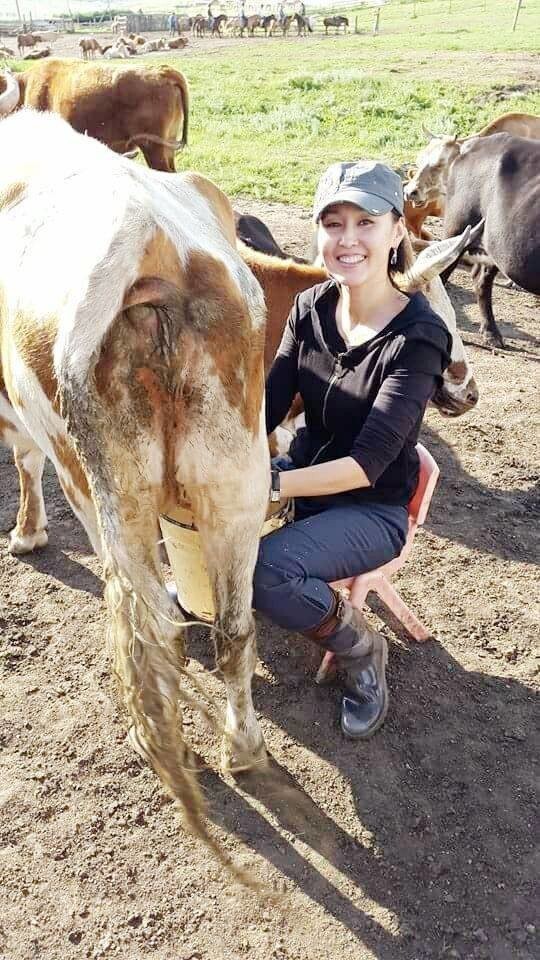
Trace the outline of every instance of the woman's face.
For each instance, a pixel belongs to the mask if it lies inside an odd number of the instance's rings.
[[[328,272],[338,281],[350,287],[359,286],[369,282],[384,280],[388,274],[388,261],[391,250],[399,245],[404,233],[402,221],[396,221],[392,212],[375,216],[349,203],[338,203],[325,210],[320,219],[318,229],[318,248]]]

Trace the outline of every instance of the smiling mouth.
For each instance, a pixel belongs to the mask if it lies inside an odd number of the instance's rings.
[[[337,258],[339,263],[346,265],[356,265],[363,262],[368,258],[362,255],[356,255],[346,256],[342,255]]]

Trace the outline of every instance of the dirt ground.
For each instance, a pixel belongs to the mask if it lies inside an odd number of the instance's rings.
[[[383,729],[366,745],[346,742],[337,728],[339,689],[313,685],[318,658],[305,640],[259,621],[260,664],[254,679],[254,698],[272,760],[268,772],[234,781],[220,778],[218,741],[198,717],[189,717],[187,730],[204,763],[201,775],[214,832],[238,864],[248,865],[256,877],[286,890],[278,903],[266,902],[230,882],[203,846],[186,834],[154,775],[139,763],[127,744],[104,649],[105,615],[98,565],[49,468],[44,479],[51,532],[49,547],[20,559],[7,554],[7,534],[17,511],[18,486],[10,452],[0,450],[0,617],[3,675],[0,696],[0,874],[3,886],[0,938],[1,960],[100,958],[171,960],[433,960],[532,960],[539,955],[538,902],[533,895],[539,867],[535,802],[537,798],[539,623],[539,388],[540,334],[537,299],[496,286],[495,305],[508,348],[495,354],[480,346],[477,311],[467,274],[458,272],[451,290],[481,391],[479,407],[462,419],[449,420],[430,410],[422,437],[442,468],[429,519],[398,582],[403,596],[433,630],[436,639],[421,646],[383,626],[391,642],[389,670],[391,709]],[[263,216],[289,251],[307,252],[310,231],[308,210],[245,201],[240,207]],[[189,643],[194,669],[212,668],[210,645],[201,629]],[[222,704],[224,699],[220,678],[207,672],[203,682]]]

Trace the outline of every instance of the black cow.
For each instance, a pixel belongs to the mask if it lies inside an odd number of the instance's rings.
[[[237,237],[247,246],[262,253],[282,259],[290,259],[299,263],[305,263],[309,261],[287,254],[282,250],[264,222],[255,216],[241,213],[235,210],[234,212],[236,232]]]
[[[447,185],[444,225],[444,236],[449,237],[457,234],[467,226],[485,218],[482,246],[485,253],[480,253],[473,269],[473,280],[481,315],[481,334],[489,345],[503,345],[502,337],[495,320],[492,305],[492,286],[498,270],[529,292],[540,295],[540,140],[533,140],[502,133],[485,138],[473,138],[465,145],[451,167]],[[449,270],[443,278],[448,279]]]

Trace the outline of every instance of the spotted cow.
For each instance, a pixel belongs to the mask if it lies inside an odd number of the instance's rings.
[[[202,815],[202,804],[181,735],[181,703],[186,700],[181,622],[163,584],[158,548],[158,518],[186,496],[193,506],[216,602],[216,656],[225,680],[228,702],[224,731],[223,765],[249,765],[264,758],[264,743],[252,704],[251,679],[257,654],[251,605],[252,577],[269,490],[269,461],[263,414],[264,303],[261,289],[236,250],[233,213],[227,198],[209,180],[191,172],[173,177],[129,162],[93,139],[77,133],[58,115],[21,110],[0,122],[0,342],[1,348],[0,437],[13,447],[21,483],[21,507],[9,540],[12,553],[22,553],[47,544],[47,520],[40,479],[46,456],[54,463],[63,491],[102,561],[114,669],[130,716],[132,740],[184,808],[190,826],[215,849]]]

